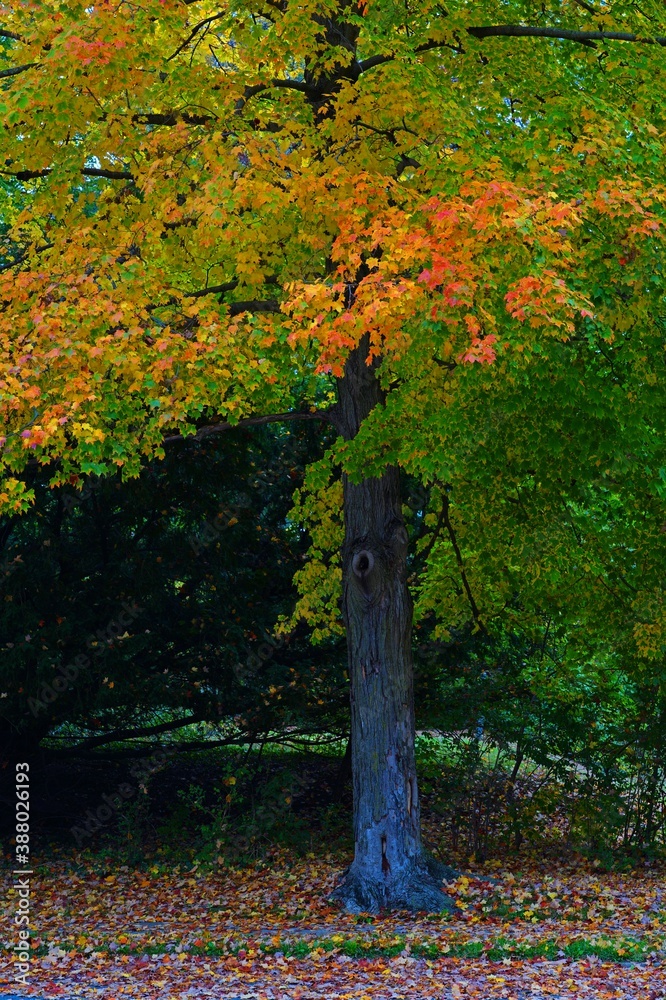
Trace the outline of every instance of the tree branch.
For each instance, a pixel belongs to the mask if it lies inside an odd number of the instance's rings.
[[[423,561],[425,563],[439,538],[445,520],[446,512],[446,507],[443,506],[438,517],[438,520],[432,535],[423,551],[418,554]]]
[[[187,726],[204,720],[199,716],[192,716],[175,720],[157,725],[144,727],[137,729],[122,729],[113,731],[109,733],[89,738],[71,748],[70,752],[89,749],[96,746],[125,739],[158,734]]]
[[[197,298],[212,294],[218,294],[222,295],[229,291],[233,291],[238,286],[239,282],[237,279],[228,282],[213,286],[209,286],[205,288],[192,292],[186,293],[185,297],[190,298]]]
[[[15,67],[11,67],[0,71],[0,78],[6,78],[18,75],[40,64],[36,63],[31,63]],[[14,37],[18,38],[18,36],[10,36]]]
[[[221,746],[252,746],[257,740],[258,734],[251,735],[241,731],[235,735],[212,740],[196,740],[178,743],[178,752],[188,752],[192,750],[205,749]],[[302,730],[286,733],[278,732],[272,736],[261,735],[262,744],[281,744],[302,745],[302,740],[308,740],[314,735],[321,736],[320,731],[315,729]],[[99,754],[88,754],[88,744],[82,743],[71,747],[63,747],[49,748],[49,753],[59,757],[81,756],[85,758],[99,760]],[[153,755],[157,745],[162,748],[162,744],[153,745],[139,744],[134,747],[113,751],[113,760]],[[338,743],[338,737],[334,736],[321,742],[328,744]],[[215,722],[207,717],[197,721]],[[110,737],[103,737],[104,742],[109,742]],[[183,725],[189,724],[184,720]],[[139,734],[138,730],[133,732]]]
[[[167,62],[175,58],[189,43],[202,28],[207,26],[213,22],[227,15],[227,11],[207,17],[194,26],[190,34],[172,54],[167,58]]]
[[[0,28],[0,37],[19,41],[23,41],[22,36],[14,32],[9,31],[5,29]]]
[[[193,435],[184,436],[179,434],[166,436],[162,440],[162,444],[181,442],[189,442],[200,441],[215,434],[237,427],[256,426],[276,422],[284,422],[296,420],[318,420],[323,422],[330,423],[330,416],[326,410],[314,412],[291,412],[244,418],[233,424],[227,421],[201,428]]]
[[[240,283],[238,279],[233,279],[228,282],[217,285],[211,286],[192,292],[186,293],[184,297],[191,298],[197,298],[212,294],[218,294],[222,295],[237,288]],[[265,276],[264,281],[267,284],[274,284],[278,283],[278,279],[274,274],[269,276]],[[266,300],[267,307],[270,303],[271,308],[261,309],[255,311],[273,311],[272,306],[274,300]],[[242,303],[229,303],[230,307],[236,305],[242,305]],[[246,306],[252,303],[245,303]]]
[[[373,67],[395,59],[395,54],[387,54],[385,55],[377,55],[361,61],[356,64],[355,71],[359,74]],[[446,47],[458,53],[462,51],[460,46],[441,40],[439,41],[430,41],[416,47],[413,54],[417,54],[439,48]]]
[[[460,572],[461,578],[468,600],[474,621],[484,633],[487,631],[480,617],[480,613],[471,590],[466,574],[464,563],[454,530],[450,520],[450,501],[445,491],[443,497],[442,520],[449,536],[450,541],[455,554],[457,564]]]
[[[137,113],[132,116],[132,121],[140,124],[174,126],[180,121],[190,125],[202,125],[218,120],[218,117],[211,112],[207,115],[190,113],[185,111],[170,111],[172,112],[159,113],[155,112]]]
[[[517,25],[496,25],[490,26],[467,27],[466,33],[472,37],[479,39],[491,37],[526,37],[549,38],[572,41],[592,47],[597,41],[621,41],[666,46],[666,36],[645,37],[626,32],[576,30],[560,28]],[[370,57],[356,64],[356,70],[358,74],[376,66],[394,60],[396,54],[384,54]],[[460,48],[447,41],[430,41],[417,47],[413,52],[416,54],[444,47],[450,48],[457,52],[462,52]]]
[[[248,100],[255,95],[274,88],[291,89],[304,93],[310,97],[316,97],[320,96],[319,92],[308,84],[302,81],[274,79],[267,83],[258,84],[246,88],[242,97],[240,97],[236,103],[235,110],[237,114],[240,114]]]
[[[82,176],[98,177],[116,180],[125,180],[134,181],[135,179],[131,173],[124,171],[117,171],[94,168],[82,168],[81,172]],[[51,173],[51,168],[46,168],[39,170],[28,170],[16,171],[0,170],[0,174],[14,177],[20,181],[24,181],[41,178],[47,176]]]
[[[244,301],[229,303],[229,313],[231,317],[236,316],[246,312],[265,312],[276,313],[280,311],[280,307],[277,300],[249,300]]]
[[[118,171],[94,168],[85,168],[80,172],[85,176],[98,177],[110,179],[125,180],[135,181],[134,175],[126,171]]]
[[[29,252],[28,248],[22,252],[13,260],[0,266],[0,273],[18,266],[27,258]],[[41,247],[33,247],[32,250],[35,253],[40,253],[46,251],[44,250],[52,249],[55,244],[47,243]]]
[[[270,300],[251,300],[227,303],[231,317],[246,312],[280,312],[278,300]],[[240,283],[238,279],[234,279],[228,282],[190,292],[181,292],[182,298],[199,298],[211,294],[218,294],[222,297],[225,293],[235,290]],[[145,306],[147,312],[168,307],[178,303],[179,299],[173,297],[164,302],[152,303]],[[277,283],[277,277],[268,275],[265,280],[269,283]]]
[[[197,442],[235,427],[256,426],[277,422],[289,422],[294,420],[319,421],[334,425],[333,416],[336,407],[332,406],[327,409],[314,412],[290,412],[253,417],[242,418],[235,425],[227,421],[201,428],[193,435],[184,436],[179,434],[162,437],[162,444]],[[42,465],[37,458],[31,457],[27,459],[26,465],[30,467],[37,467]],[[60,463],[60,458],[53,459],[53,464]]]
[[[18,171],[0,170],[0,174],[13,177],[20,181],[25,181],[46,176],[50,173],[50,169],[43,169],[41,170],[26,170]]]
[[[515,25],[498,25],[500,26],[472,27],[466,29],[468,34],[475,38],[498,37],[540,37],[567,40],[583,43],[614,40],[666,46],[666,37],[657,36],[653,38],[643,37],[632,33],[605,31],[584,31],[556,28]]]
[[[444,361],[434,356],[430,360],[439,367],[443,368],[450,371],[454,370],[458,366],[457,362],[453,361]]]
[[[245,96],[248,97],[267,89],[277,88],[292,89],[308,94],[317,95],[318,91],[310,85],[303,81],[287,79],[274,79],[266,84],[259,84],[246,88]]]
[[[239,281],[235,279],[215,286],[211,286],[191,292],[185,292],[181,293],[183,298],[196,298],[203,297],[210,294],[218,294],[222,295],[238,287]],[[180,299],[172,298],[162,303],[152,303],[145,306],[147,312],[177,304]],[[166,224],[165,228],[172,228],[177,224]]]

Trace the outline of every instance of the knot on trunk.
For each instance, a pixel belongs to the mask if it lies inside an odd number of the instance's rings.
[[[372,552],[366,549],[362,549],[353,556],[352,563],[352,570],[356,577],[363,583],[372,571],[375,561]]]

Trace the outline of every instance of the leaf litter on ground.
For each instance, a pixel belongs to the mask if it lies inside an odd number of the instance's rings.
[[[427,1000],[457,998],[595,998],[643,1000],[666,999],[666,920],[662,871],[607,873],[583,861],[548,866],[543,860],[520,859],[517,868],[491,861],[446,886],[459,908],[458,914],[347,914],[325,901],[345,866],[338,854],[300,857],[278,848],[266,860],[247,867],[217,869],[159,864],[137,869],[125,865],[109,870],[95,860],[57,855],[40,865],[32,883],[32,972],[28,987],[17,984],[13,965],[15,889],[8,874],[0,967],[0,997],[61,997],[65,1000],[191,997],[252,1000],[307,1000],[318,997]]]

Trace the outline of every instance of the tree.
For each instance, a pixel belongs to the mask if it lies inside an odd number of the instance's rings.
[[[146,456],[162,457],[172,436],[208,433],[245,420],[316,418],[334,426],[340,437],[311,478],[315,507],[343,500],[344,534],[340,563],[320,575],[323,606],[340,585],[351,680],[356,854],[337,896],[351,909],[443,907],[442,867],[422,849],[413,745],[411,626],[400,468],[429,487],[428,516],[435,516],[425,574],[416,583],[421,614],[432,610],[444,626],[467,616],[479,630],[510,610],[518,588],[535,609],[567,580],[574,533],[548,532],[570,517],[583,487],[605,497],[633,488],[648,493],[649,528],[641,531],[645,581],[630,599],[641,656],[663,657],[664,622],[657,518],[663,496],[663,332],[661,216],[663,212],[663,11],[660,4],[555,2],[409,3],[268,0],[265,4],[149,0],[143,5],[7,5],[4,165],[30,203],[10,220],[13,255],[3,274],[2,398],[5,507],[23,511],[33,498],[19,475],[28,462],[53,463],[53,486],[80,472],[136,474]],[[627,567],[604,564],[598,590]]]

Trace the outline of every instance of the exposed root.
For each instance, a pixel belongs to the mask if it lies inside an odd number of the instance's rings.
[[[411,912],[425,911],[430,913],[455,912],[456,902],[442,890],[442,883],[456,877],[456,871],[425,852],[410,862],[396,875],[388,874],[379,876],[354,861],[330,897],[331,901],[340,901],[347,911],[354,913],[366,912],[376,914],[382,909],[407,910]]]

